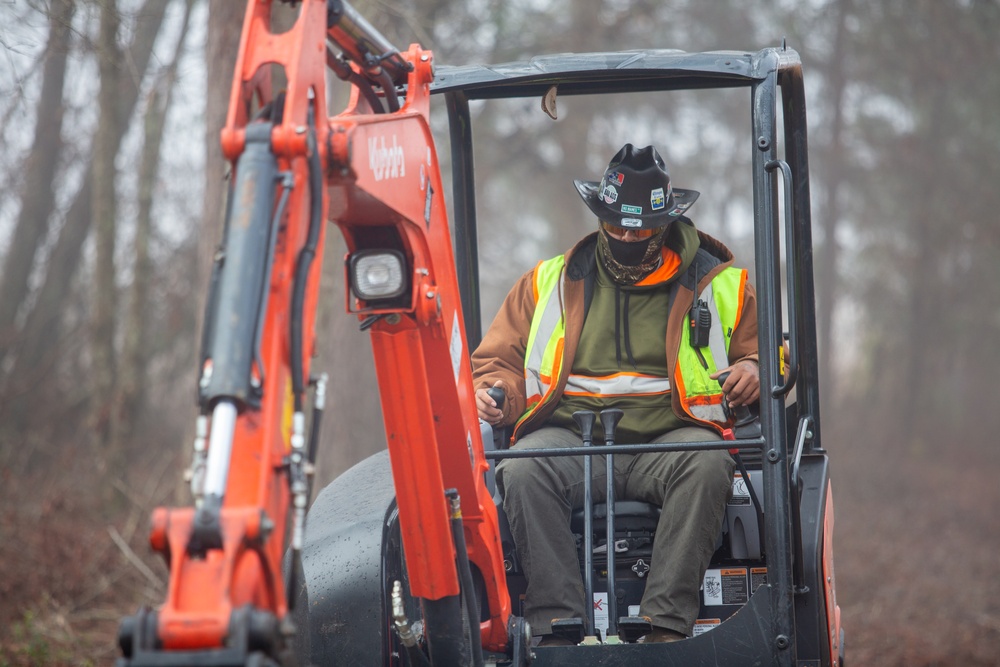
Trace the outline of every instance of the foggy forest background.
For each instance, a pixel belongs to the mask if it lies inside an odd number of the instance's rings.
[[[1000,538],[996,407],[1000,328],[1000,3],[996,0],[465,0],[355,0],[355,7],[399,48],[418,41],[446,65],[500,63],[548,53],[660,48],[754,51],[786,42],[802,56],[807,87],[825,446],[833,458],[838,588],[852,665],[993,665],[1000,648],[1000,579],[994,574]],[[163,600],[167,572],[146,546],[148,516],[153,506],[191,502],[180,475],[191,459],[199,330],[211,255],[220,239],[226,172],[219,145],[245,3],[237,0],[0,0],[0,666],[110,664],[115,654],[114,637],[119,617]],[[626,141],[660,148],[676,185],[702,191],[691,216],[699,227],[729,243],[744,266],[751,262],[748,95],[743,91],[559,100],[559,121],[542,115],[537,101],[473,106],[485,328],[511,283],[539,259],[563,251],[594,226],[570,181],[598,178],[611,155]],[[343,307],[342,246],[328,234],[316,367],[332,377],[319,464],[320,486],[384,445],[369,342]],[[439,156],[447,162],[447,132],[442,103],[434,116]]]

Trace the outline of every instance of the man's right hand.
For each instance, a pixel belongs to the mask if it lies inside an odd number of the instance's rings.
[[[504,417],[503,411],[498,408],[496,402],[490,397],[485,388],[481,388],[476,391],[476,403],[479,418],[488,423],[494,426],[501,424]],[[493,386],[499,388],[502,384],[498,380]]]

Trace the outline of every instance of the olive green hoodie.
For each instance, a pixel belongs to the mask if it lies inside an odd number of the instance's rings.
[[[674,253],[670,272],[659,272],[639,285],[621,285],[615,282],[600,260],[598,251],[596,283],[571,371],[572,376],[604,377],[623,372],[633,372],[646,376],[667,378],[666,349],[664,345],[671,297],[678,278],[688,270],[700,245],[697,230],[690,224],[676,223],[667,230],[664,245],[668,253]],[[549,421],[550,425],[579,430],[571,415],[578,410],[598,411],[615,406],[623,410],[624,415],[616,430],[615,442],[626,444],[648,442],[655,436],[685,425],[670,408],[671,392],[650,394],[626,394],[612,397],[564,393]]]

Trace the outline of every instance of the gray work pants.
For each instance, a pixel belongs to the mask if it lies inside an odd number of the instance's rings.
[[[654,626],[666,628],[691,636],[699,608],[699,588],[720,534],[726,503],[730,496],[735,462],[726,450],[687,452],[657,452],[614,456],[616,499],[641,500],[662,507],[654,539],[651,565],[639,614],[651,617]],[[535,634],[550,634],[552,619],[577,617],[584,618],[587,610],[575,539],[570,529],[571,511],[584,506],[583,457],[540,458],[504,459],[497,467],[497,478],[520,561],[526,576],[525,615]],[[513,449],[580,446],[580,439],[570,430],[546,426],[523,437]],[[689,442],[721,439],[713,430],[686,426],[655,438],[651,442]],[[605,456],[593,456],[593,496],[595,503],[606,500]]]

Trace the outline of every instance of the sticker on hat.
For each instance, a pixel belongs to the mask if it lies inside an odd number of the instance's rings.
[[[608,204],[612,204],[617,201],[618,196],[618,192],[614,185],[608,183],[604,188],[602,193],[602,197],[604,201]]]
[[[620,227],[634,228],[642,226],[642,220],[635,218],[622,218],[620,221]]]
[[[641,215],[642,213],[642,207],[625,204],[621,205],[621,212],[630,214]]]
[[[655,211],[664,209],[666,203],[663,188],[658,188],[651,190],[650,196],[651,209]]]
[[[614,181],[617,185],[621,186],[624,181],[624,175],[620,172],[610,172],[606,175],[609,182]]]

